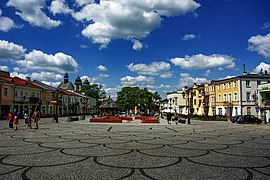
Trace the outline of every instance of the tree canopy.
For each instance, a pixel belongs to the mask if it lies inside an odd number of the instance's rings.
[[[147,109],[151,110],[156,108],[156,106],[157,106],[155,102],[161,99],[160,95],[156,92],[155,93],[151,93],[147,88],[141,89],[138,88],[140,87],[123,87],[121,91],[117,93],[117,98],[116,102],[118,106],[121,111],[131,110],[135,108],[136,106],[141,110],[143,111]]]
[[[83,92],[85,93],[85,95],[93,98],[97,100],[97,107],[99,107],[100,106],[102,101],[106,98],[106,93],[103,88],[101,84],[92,84],[90,85],[83,85],[81,90],[80,93]]]

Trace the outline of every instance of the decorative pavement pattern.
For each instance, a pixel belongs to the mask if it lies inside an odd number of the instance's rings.
[[[7,128],[7,123],[1,123],[0,132],[0,179],[270,179],[270,125],[242,125],[225,122],[212,122],[192,121],[192,125],[144,125],[118,124],[80,124],[60,122],[59,124],[41,122],[40,129],[24,129],[22,124],[16,132]]]

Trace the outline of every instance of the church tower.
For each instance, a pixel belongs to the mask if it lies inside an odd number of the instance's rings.
[[[78,74],[78,77],[76,79],[74,85],[75,83],[75,91],[81,91],[82,85],[82,81],[79,76]]]

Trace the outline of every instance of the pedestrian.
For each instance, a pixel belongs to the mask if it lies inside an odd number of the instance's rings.
[[[35,129],[36,129],[40,128],[38,127],[38,123],[40,118],[40,112],[36,109],[35,108],[33,115],[32,116],[33,121],[34,119],[35,125]]]
[[[171,113],[168,113],[167,116],[167,120],[168,124],[171,124]]]
[[[11,128],[12,130],[13,126],[14,114],[11,110],[10,110],[8,114],[7,119],[9,124],[9,128]]]
[[[27,111],[24,111],[24,116],[25,124],[26,128],[25,126],[26,130],[28,127],[29,113],[28,115]]]
[[[14,116],[14,131],[18,129],[18,116]]]

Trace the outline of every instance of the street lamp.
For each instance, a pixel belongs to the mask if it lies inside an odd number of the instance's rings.
[[[185,92],[184,90],[182,94],[184,99],[187,99],[188,103],[187,102],[188,106],[187,104],[188,108],[188,113],[187,124],[190,124],[190,101],[191,97],[190,96],[190,92],[187,88],[186,86],[185,90],[186,88]]]
[[[56,99],[56,104],[55,117],[55,122],[58,123],[58,97],[59,89],[56,89],[56,97],[55,95]]]

